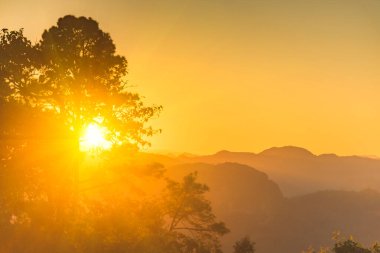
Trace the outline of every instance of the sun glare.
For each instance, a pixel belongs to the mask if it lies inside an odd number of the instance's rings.
[[[99,126],[98,124],[92,123],[86,127],[84,132],[81,138],[80,139],[80,150],[83,151],[92,151],[107,150],[111,148],[112,146],[112,142],[106,139],[107,128]]]

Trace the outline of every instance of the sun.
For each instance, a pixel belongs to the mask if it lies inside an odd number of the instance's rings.
[[[100,126],[96,123],[92,123],[88,125],[87,126],[84,131],[82,136],[80,138],[80,150],[83,151],[96,151],[107,150],[111,148],[112,146],[112,142],[106,139],[107,132],[107,128]]]

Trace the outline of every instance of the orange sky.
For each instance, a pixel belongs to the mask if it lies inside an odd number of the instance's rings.
[[[380,0],[323,0],[319,1],[293,0],[234,0],[180,0],[109,0],[105,1],[95,0],[0,0],[0,26],[16,29],[24,26],[26,36],[37,42],[43,30],[54,24],[58,18],[67,14],[90,16],[99,22],[102,29],[110,33],[116,44],[119,53],[125,55],[129,62],[129,79],[135,90],[144,95],[147,102],[164,105],[164,110],[160,118],[154,121],[154,125],[163,129],[162,133],[152,139],[152,150],[179,152],[210,153],[222,149],[257,152],[272,146],[294,145],[305,147],[316,153],[332,152],[342,154],[380,155]]]

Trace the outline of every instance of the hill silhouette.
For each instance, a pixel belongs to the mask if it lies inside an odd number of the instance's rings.
[[[289,146],[284,147],[276,147],[265,150],[258,154],[246,152],[239,152],[221,151],[211,155],[191,157],[180,157],[178,162],[199,162],[213,164],[217,164],[227,162],[233,162],[248,165],[266,173],[278,184],[285,196],[292,196],[310,193],[322,190],[353,190],[357,191],[368,188],[380,190],[380,160],[374,158],[354,156],[338,156],[334,154],[329,154],[315,155],[303,148]]]
[[[338,156],[334,154],[315,155],[306,149],[288,146],[289,147],[271,148],[259,153],[221,151],[215,154],[206,156],[188,156],[170,157],[162,155],[142,154],[139,160],[165,164],[166,176],[177,180],[190,172],[198,171],[199,181],[208,185],[211,189],[208,195],[217,217],[225,222],[232,231],[221,240],[225,251],[229,253],[234,242],[245,236],[250,236],[256,243],[257,252],[275,253],[279,252],[288,253],[300,252],[311,246],[331,245],[331,239],[333,231],[340,231],[346,235],[352,235],[362,243],[368,244],[380,239],[380,212],[380,160],[373,158],[354,156]]]
[[[374,190],[352,191],[339,191],[335,190],[323,191],[290,198],[284,197],[277,184],[269,178],[266,174],[246,165],[231,163],[226,163],[215,165],[198,163],[169,166],[166,174],[172,178],[177,179],[193,171],[198,171],[200,181],[210,186],[209,198],[217,216],[224,221],[231,230],[231,233],[225,236],[222,243],[226,252],[230,251],[233,242],[247,235],[256,242],[257,252],[275,253],[279,252],[288,253],[300,252],[312,245],[317,247],[331,244],[331,236],[334,231],[340,231],[344,234],[351,234],[364,243],[370,243],[380,238],[380,233],[378,229],[380,225],[380,194]],[[272,150],[266,152],[276,152],[279,150]]]

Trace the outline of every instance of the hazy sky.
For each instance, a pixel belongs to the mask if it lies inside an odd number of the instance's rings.
[[[316,153],[334,152],[340,154],[351,154],[380,155],[380,0],[298,0],[191,0],[146,0],[43,0],[0,0],[0,27],[7,27],[12,29],[25,28],[25,34],[33,41],[38,41],[43,30],[55,24],[58,18],[67,14],[90,16],[99,22],[102,29],[110,33],[115,42],[118,52],[126,56],[129,62],[129,79],[133,89],[144,95],[147,103],[163,104],[164,110],[159,119],[154,120],[154,125],[163,129],[162,133],[152,139],[152,150],[199,153],[211,153],[221,149],[256,152],[272,146],[294,145],[305,147]]]

